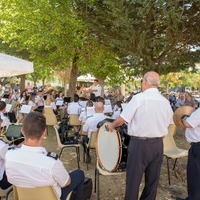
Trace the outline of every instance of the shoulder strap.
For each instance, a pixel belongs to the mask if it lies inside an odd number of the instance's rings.
[[[50,157],[56,160],[58,159],[58,155],[54,152],[48,152],[46,156]]]

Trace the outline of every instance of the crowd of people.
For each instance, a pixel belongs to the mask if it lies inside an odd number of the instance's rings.
[[[188,141],[192,145],[189,152],[188,171],[188,199],[196,200],[200,200],[200,195],[197,188],[194,183],[200,178],[199,155],[198,150],[200,142],[200,135],[198,129],[200,124],[199,111],[199,104],[190,93],[179,93],[177,97],[174,93],[170,94],[161,94],[159,90],[160,78],[156,72],[150,71],[145,74],[141,83],[142,91],[136,94],[131,95],[125,99],[119,92],[106,94],[102,97],[103,92],[98,80],[94,80],[94,84],[89,88],[85,87],[79,89],[73,97],[73,101],[63,95],[62,91],[57,93],[53,90],[46,91],[45,89],[37,90],[33,88],[28,84],[26,89],[20,92],[19,88],[15,88],[11,94],[2,96],[0,104],[1,127],[8,126],[12,123],[17,121],[23,123],[22,132],[26,140],[19,149],[14,147],[12,151],[8,151],[8,146],[3,142],[0,143],[0,162],[2,166],[0,176],[0,188],[5,188],[2,184],[7,183],[7,188],[12,184],[24,187],[35,187],[53,185],[61,199],[64,200],[71,190],[76,191],[76,199],[81,199],[83,188],[84,173],[80,170],[68,173],[61,162],[55,154],[48,153],[41,145],[46,133],[46,119],[42,113],[45,107],[52,108],[54,115],[62,118],[66,118],[74,114],[78,115],[82,125],[75,127],[75,132],[80,135],[81,132],[86,133],[82,139],[82,143],[88,143],[92,133],[97,132],[99,122],[107,118],[113,120],[109,124],[108,130],[111,132],[124,124],[127,126],[127,134],[130,138],[128,149],[128,158],[126,166],[126,185],[125,200],[137,200],[139,195],[139,187],[144,173],[145,175],[145,185],[140,200],[156,199],[156,195],[163,157],[163,137],[168,134],[168,126],[173,123],[173,112],[178,108],[185,106],[190,106],[196,109],[195,113],[183,119],[183,122],[186,128],[186,137]],[[32,107],[31,113],[21,116],[16,108],[20,107],[23,105],[28,105]],[[10,117],[14,115],[6,114],[6,103],[11,103],[13,106],[12,113],[17,117]],[[92,161],[88,152],[88,162]],[[191,171],[195,171],[196,179]],[[34,176],[29,172],[34,170]],[[27,173],[24,172],[23,168],[26,168]],[[26,157],[31,153],[31,157]],[[42,163],[40,166],[36,163]],[[17,180],[16,177],[22,177]]]

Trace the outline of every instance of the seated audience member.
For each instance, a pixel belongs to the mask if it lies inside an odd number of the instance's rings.
[[[178,108],[184,105],[185,100],[185,96],[184,93],[179,93],[178,100],[177,98],[176,104],[176,108]]]
[[[75,197],[76,200],[81,200],[83,191],[84,175],[83,171],[77,170],[68,173],[63,164],[55,153],[47,152],[46,149],[42,146],[42,142],[46,134],[46,120],[42,113],[38,112],[31,112],[25,117],[24,121],[23,126],[21,131],[25,138],[25,141],[20,148],[14,148],[8,151],[5,158],[5,165],[8,181],[14,185],[24,187],[30,188],[48,186],[53,186],[61,200],[66,200],[66,198],[71,191],[74,191]]]
[[[4,115],[6,108],[6,103],[4,101],[0,101],[0,117],[2,121],[1,126],[2,127],[8,127],[11,123],[8,117]]]
[[[12,185],[8,182],[7,177],[5,171],[5,155],[8,150],[9,145],[3,141],[1,139],[0,142],[0,188],[4,190],[10,187]]]
[[[194,100],[192,95],[188,93],[186,93],[185,96],[184,106],[190,106],[194,108],[198,107],[197,106],[196,102]]]

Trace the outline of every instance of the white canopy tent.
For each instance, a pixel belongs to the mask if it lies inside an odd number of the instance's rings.
[[[86,74],[88,75],[82,75],[77,78],[77,81],[88,82],[93,82],[95,78],[96,77],[94,77],[90,74]]]
[[[34,71],[33,67],[33,63],[22,59],[17,58],[13,56],[5,55],[7,54],[0,53],[0,77],[8,77],[20,75],[24,74],[31,73]]]

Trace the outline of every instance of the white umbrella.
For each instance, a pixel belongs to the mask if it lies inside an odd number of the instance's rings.
[[[33,67],[33,63],[22,59],[17,58],[13,56],[11,56],[4,54],[0,53],[0,77],[7,77],[20,75],[24,74],[31,73],[34,71]]]

